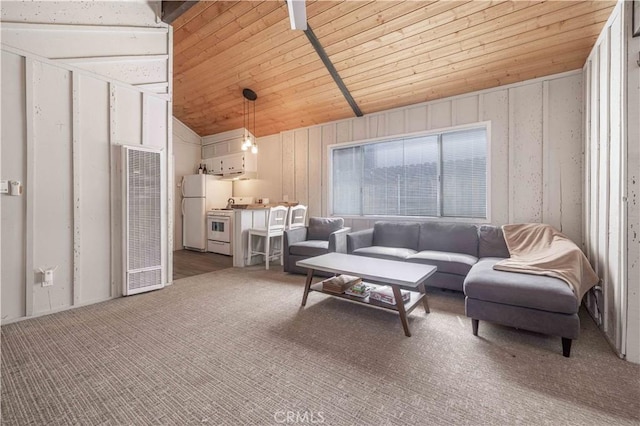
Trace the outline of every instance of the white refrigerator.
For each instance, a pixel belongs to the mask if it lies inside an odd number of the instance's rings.
[[[226,207],[228,200],[232,195],[232,182],[221,180],[215,176],[209,175],[188,175],[183,177],[181,185],[182,195],[183,239],[183,245],[185,249],[201,251],[206,251],[207,243],[206,215],[209,210],[216,208],[222,208]]]

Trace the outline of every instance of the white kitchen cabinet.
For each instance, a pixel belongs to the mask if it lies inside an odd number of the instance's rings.
[[[222,173],[227,174],[236,173],[245,171],[245,153],[241,154],[237,154],[226,156],[221,158],[222,166]]]
[[[262,208],[258,209],[238,209],[234,210],[234,222],[233,231],[234,235],[233,250],[233,267],[243,267],[258,264],[264,261],[264,257],[259,255],[254,255],[251,259],[247,259],[248,247],[248,235],[249,229],[256,228],[262,228],[266,227],[266,221],[269,210],[268,208]]]
[[[225,156],[233,154],[239,154],[243,153],[242,146],[248,132],[243,128],[233,130],[213,135],[206,136],[202,138],[202,158],[205,159],[216,157]],[[252,140],[255,138],[251,135]]]
[[[257,171],[257,156],[249,152],[240,152],[242,153],[203,159],[203,162],[207,167],[208,173],[216,175],[224,175],[255,174]]]
[[[223,173],[223,163],[220,157],[216,157],[211,159],[208,163],[208,167],[209,173],[216,175],[222,175]]]

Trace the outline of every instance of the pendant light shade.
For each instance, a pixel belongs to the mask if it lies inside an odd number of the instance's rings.
[[[246,88],[244,88],[242,93],[244,98],[243,104],[244,108],[244,127],[247,132],[245,139],[242,145],[242,150],[245,151],[250,148],[253,154],[257,154],[258,150],[257,144],[255,138],[255,102],[257,98],[257,94],[253,90]],[[251,139],[250,124],[251,126],[251,117],[253,116],[253,142]],[[253,115],[251,113],[251,105],[253,105]]]

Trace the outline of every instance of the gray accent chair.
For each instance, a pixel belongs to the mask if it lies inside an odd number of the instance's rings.
[[[314,217],[309,218],[309,226],[285,230],[284,235],[284,271],[290,273],[307,274],[307,269],[296,266],[297,261],[332,252],[346,253],[346,235],[352,228],[344,228],[344,219],[337,217],[324,218]]]

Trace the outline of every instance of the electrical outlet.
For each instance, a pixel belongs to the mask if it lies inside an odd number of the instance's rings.
[[[54,282],[53,274],[56,268],[58,267],[54,268],[51,268],[43,270],[42,269],[40,270],[42,274],[42,284],[41,282],[42,287],[44,287],[53,286]]]

